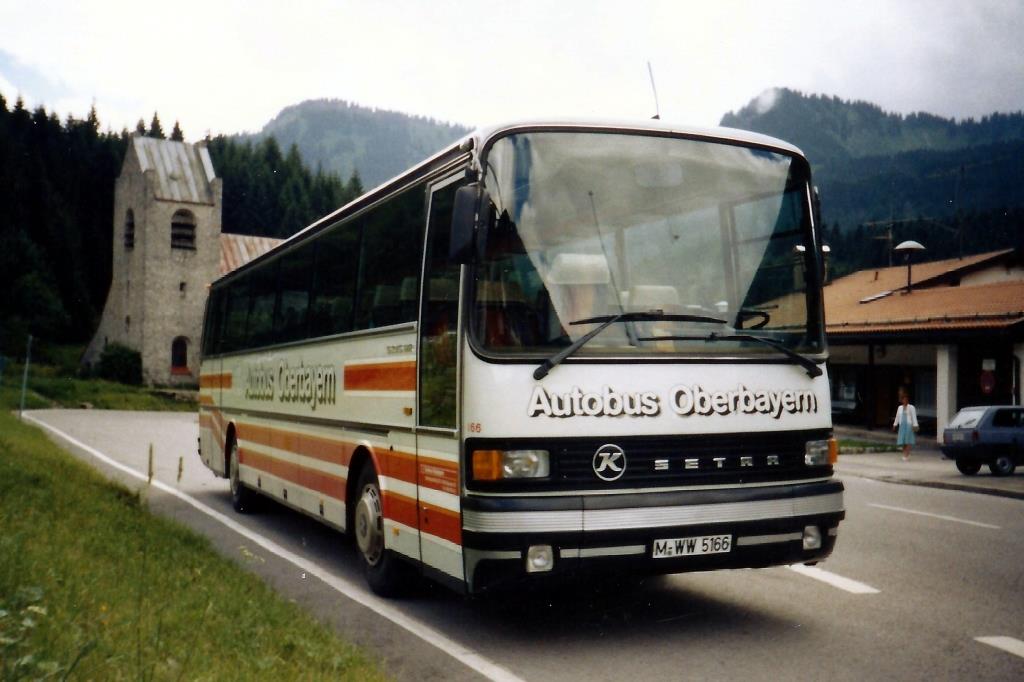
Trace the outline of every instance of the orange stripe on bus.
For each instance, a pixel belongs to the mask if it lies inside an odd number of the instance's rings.
[[[355,446],[351,443],[269,427],[246,424],[238,424],[236,428],[240,439],[294,453],[327,462],[348,466]]]
[[[421,456],[418,461],[418,485],[456,495],[459,495],[459,475],[456,463]]]
[[[232,389],[232,373],[228,372],[219,374],[208,374],[200,376],[200,388],[211,388]]]
[[[344,370],[344,390],[381,391],[415,391],[416,385],[416,361],[402,361],[398,362],[372,363],[353,365],[345,365]]]
[[[239,439],[245,441],[279,449],[327,462],[349,466],[354,451],[357,446],[355,443],[314,436],[272,427],[240,423],[236,425]],[[381,469],[380,474],[415,484],[417,480],[416,458],[414,454],[397,450],[388,450],[377,448],[377,453]],[[440,460],[430,460],[444,465]]]
[[[239,448],[239,462],[246,465],[285,480],[344,502],[346,479],[328,474],[287,462],[249,450]]]
[[[461,524],[460,515],[456,512],[420,501],[420,517],[422,522],[420,526],[421,532],[431,534],[461,546]]]
[[[214,405],[214,400],[213,396],[208,395],[204,394],[200,394],[198,398],[199,404],[206,405]]]
[[[381,475],[397,479],[415,485],[417,477],[415,455],[397,450],[378,450],[377,454],[381,465]]]
[[[275,448],[327,462],[348,466],[357,444],[350,442],[309,435],[272,427],[240,423],[235,426],[240,440]],[[415,485],[417,481],[416,455],[402,451],[378,448],[375,450],[380,466],[380,475],[391,477]],[[455,491],[457,495],[457,474],[453,470]],[[447,464],[439,460],[430,460],[442,465]],[[436,488],[447,492],[448,488]]]
[[[387,491],[383,491],[383,513],[384,517],[403,524],[412,528],[418,528],[418,518],[416,501],[395,493]]]

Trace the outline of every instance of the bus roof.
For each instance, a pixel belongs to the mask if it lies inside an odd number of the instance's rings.
[[[775,148],[787,152],[804,156],[801,150],[795,146],[777,138],[749,131],[723,127],[698,127],[657,119],[624,119],[620,120],[602,119],[555,119],[519,120],[490,125],[478,128],[466,136],[481,145],[493,138],[516,130],[555,129],[573,129],[615,132],[653,132],[730,141],[741,143]]]
[[[685,125],[657,119],[623,120],[595,119],[556,119],[517,120],[480,127],[425,160],[362,194],[355,199],[313,222],[278,245],[235,270],[220,277],[214,284],[227,280],[259,263],[271,258],[351,214],[367,208],[393,192],[416,182],[443,168],[455,165],[457,160],[467,159],[495,138],[519,131],[556,130],[560,131],[571,130],[603,132],[643,133],[648,132],[723,141],[765,147],[800,156],[805,156],[799,148],[777,138],[744,130],[722,127],[709,128]]]

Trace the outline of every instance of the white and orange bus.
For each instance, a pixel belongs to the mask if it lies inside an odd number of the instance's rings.
[[[832,477],[836,443],[832,438],[822,297],[823,256],[808,163],[797,149],[779,140],[735,130],[697,130],[646,120],[641,123],[519,123],[479,131],[340,209],[212,285],[205,323],[200,398],[200,457],[215,473],[229,478],[234,507],[244,512],[260,494],[353,534],[371,587],[384,594],[400,588],[411,568],[469,592],[585,570],[662,573],[820,561],[831,553],[844,511],[842,483]]]

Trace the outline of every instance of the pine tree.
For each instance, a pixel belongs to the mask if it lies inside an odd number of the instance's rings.
[[[171,134],[170,139],[176,141],[184,141],[184,137],[178,121],[176,120]]]
[[[144,120],[140,117],[136,125],[135,131],[137,134],[145,136],[147,132]]]
[[[161,139],[166,139],[166,136],[163,130],[156,112],[154,112],[147,135],[150,137]]]

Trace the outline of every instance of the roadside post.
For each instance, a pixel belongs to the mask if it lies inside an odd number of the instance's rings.
[[[24,410],[27,385],[27,380],[29,369],[31,355],[32,335],[29,333],[27,341],[26,357],[23,375],[23,379],[19,411],[19,419],[21,419]]]

